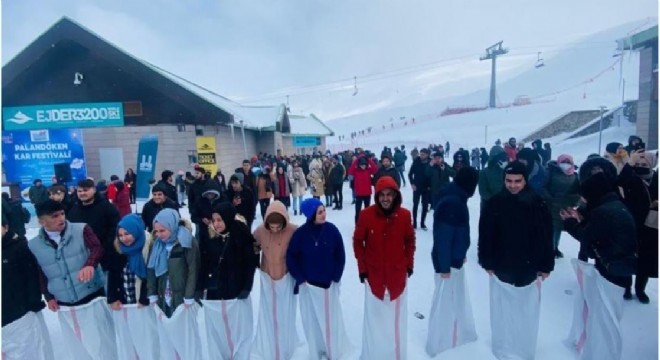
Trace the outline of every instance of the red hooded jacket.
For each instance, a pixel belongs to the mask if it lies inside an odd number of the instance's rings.
[[[355,256],[357,260],[359,273],[368,275],[367,280],[374,295],[382,300],[387,289],[391,300],[398,298],[404,291],[406,284],[408,269],[412,270],[414,265],[415,239],[415,232],[412,226],[412,220],[410,211],[401,207],[402,198],[395,181],[390,176],[384,176],[378,180],[376,187],[375,204],[361,211],[353,236],[353,245]],[[378,193],[388,188],[395,190],[398,194],[392,205],[393,210],[388,214],[378,204]]]
[[[372,193],[372,176],[376,174],[378,170],[378,168],[371,158],[367,158],[367,166],[365,170],[361,169],[358,165],[359,159],[365,156],[361,156],[354,160],[351,166],[348,171],[349,175],[353,176],[354,180],[354,186],[355,196],[370,196]]]

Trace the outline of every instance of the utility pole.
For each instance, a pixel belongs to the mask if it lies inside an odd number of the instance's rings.
[[[602,141],[603,121],[603,115],[606,108],[606,106],[600,106],[600,111],[599,132],[599,141],[597,154],[601,154],[602,148],[601,149]]]
[[[498,55],[503,55],[509,53],[508,49],[502,48],[503,40],[485,49],[487,54],[480,57],[480,61],[486,60],[490,59],[492,62],[490,95],[489,108],[496,108],[496,60]]]

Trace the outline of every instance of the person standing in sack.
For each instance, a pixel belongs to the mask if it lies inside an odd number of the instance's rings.
[[[479,263],[490,276],[495,278],[491,280],[491,326],[493,337],[493,353],[499,358],[510,356],[526,356],[535,352],[540,312],[540,281],[538,285],[539,303],[532,304],[525,302],[532,284],[539,279],[545,280],[554,268],[554,246],[552,240],[552,218],[547,203],[527,185],[527,167],[519,161],[514,161],[504,168],[504,189],[487,201],[481,213],[479,225],[478,255]],[[515,316],[526,313],[519,326],[532,326],[528,329],[513,328],[505,333],[501,331],[502,326],[510,327],[511,323],[499,323],[493,319],[494,314],[499,317]],[[524,330],[529,334],[529,339],[520,342],[518,347],[510,348],[505,345]],[[503,292],[501,283],[512,285],[516,290],[507,287]],[[508,303],[515,304],[516,308],[505,308]],[[522,309],[518,306],[530,306]],[[534,333],[534,323],[537,329]]]
[[[252,302],[250,298],[258,257],[254,250],[255,241],[246,224],[237,220],[235,207],[230,202],[222,202],[214,206],[208,231],[208,242],[201,261],[199,292],[203,293],[203,308],[205,315],[207,337],[211,355],[229,359],[249,359],[253,332]]]
[[[296,224],[291,223],[284,204],[276,200],[268,207],[263,224],[258,227],[253,234],[261,251],[260,273],[261,281],[261,293],[259,311],[259,317],[254,345],[255,351],[260,354],[263,359],[270,359],[279,358],[284,360],[291,358],[297,345],[296,320],[296,313],[297,297],[292,293],[295,281],[289,273],[286,262],[286,256],[290,241],[297,228]]]
[[[197,242],[192,235],[190,223],[181,219],[177,211],[173,209],[163,209],[156,216],[153,221],[154,232],[157,238],[152,247],[147,265],[147,292],[150,305],[158,305],[167,317],[171,317],[178,306],[183,304],[187,307],[193,306],[200,261],[200,255]]]
[[[456,175],[453,182],[447,185],[441,192],[437,200],[434,210],[433,237],[433,246],[431,255],[435,273],[436,290],[433,298],[429,321],[429,329],[426,348],[427,354],[434,356],[446,349],[446,339],[440,339],[445,334],[451,334],[455,325],[472,330],[472,334],[460,333],[463,338],[456,338],[451,345],[461,344],[465,342],[476,340],[476,332],[474,332],[474,320],[470,318],[462,318],[449,328],[443,328],[442,317],[451,316],[461,316],[457,313],[456,306],[469,306],[469,297],[464,304],[454,304],[454,308],[445,308],[449,304],[442,303],[442,295],[441,290],[443,282],[451,286],[450,279],[453,271],[454,275],[461,270],[466,260],[466,254],[470,244],[469,210],[467,204],[468,199],[474,195],[479,178],[479,171],[472,167],[463,167]],[[467,286],[462,272],[460,278],[452,280],[463,282],[449,289],[460,289]],[[467,290],[462,294],[456,296],[466,298]]]
[[[3,357],[13,358],[17,355],[26,356],[31,356],[35,359],[45,355],[45,359],[53,359],[53,349],[45,322],[41,310],[45,308],[39,284],[39,266],[28,246],[28,242],[24,235],[19,235],[10,230],[8,219],[2,214],[2,310],[1,314],[3,335],[2,340]],[[36,327],[38,331],[26,331],[28,327]]]
[[[365,284],[365,309],[363,333],[362,359],[405,359],[407,355],[407,300],[406,290],[407,280],[413,273],[415,246],[415,235],[410,211],[402,207],[402,196],[396,183],[390,176],[384,176],[376,183],[375,204],[363,210],[357,223],[353,236],[353,248],[357,262],[360,282]]]
[[[62,331],[71,335],[74,330],[71,325],[71,317],[75,323],[75,331],[81,334],[91,333],[91,327],[99,329],[96,333],[100,336],[114,335],[114,325],[107,306],[100,298],[105,296],[104,286],[105,282],[100,262],[104,255],[104,248],[90,225],[83,223],[74,223],[66,220],[62,204],[49,199],[36,206],[36,211],[41,227],[37,235],[27,244],[39,264],[41,292],[46,300],[49,310],[63,313],[58,315]],[[75,355],[71,358],[78,358],[84,354],[91,357],[103,354],[111,358],[116,358],[116,344],[114,339],[101,338],[94,348],[88,348],[76,337],[64,336],[64,343]],[[78,322],[74,316],[78,309],[87,314],[93,314],[93,320],[86,316]]]
[[[286,263],[291,275],[295,279],[294,294],[300,293],[300,308],[302,321],[308,344],[311,358],[338,359],[348,351],[348,346],[339,297],[339,284],[343,274],[345,263],[345,252],[341,233],[335,225],[326,221],[326,209],[320,200],[313,198],[304,200],[301,206],[301,211],[308,220],[293,233],[286,255]]]
[[[236,209],[237,213],[244,217],[247,223],[248,229],[251,229],[254,220],[256,215],[256,207],[254,203],[253,192],[251,189],[244,186],[244,176],[240,173],[235,173],[230,178],[230,185],[227,191],[227,198]]]
[[[564,208],[560,214],[567,232],[583,245],[589,257],[595,259],[595,268],[602,277],[618,288],[618,292],[599,291],[599,296],[595,299],[604,302],[607,314],[613,318],[602,320],[615,327],[616,331],[609,326],[604,327],[598,326],[590,327],[590,331],[599,332],[590,334],[590,337],[612,339],[607,343],[593,345],[598,347],[606,346],[613,359],[621,359],[622,335],[619,329],[623,311],[623,300],[622,295],[630,284],[631,275],[635,273],[637,267],[636,244],[636,230],[634,218],[616,193],[618,190],[616,185],[617,177],[616,167],[604,158],[595,158],[585,161],[579,170],[581,196],[586,200],[586,208],[583,215],[571,207]],[[585,346],[591,346],[591,342],[587,341]]]
[[[147,295],[147,270],[146,263],[152,243],[150,236],[147,236],[146,227],[140,216],[136,214],[130,214],[123,217],[118,224],[117,229],[117,236],[114,243],[115,250],[121,257],[125,258],[125,265],[123,269],[109,272],[108,277],[108,288],[107,301],[113,310],[121,310],[123,305],[132,304],[149,305],[149,301]]]

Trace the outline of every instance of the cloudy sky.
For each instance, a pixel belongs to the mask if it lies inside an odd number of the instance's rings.
[[[513,51],[500,63],[504,72],[536,60],[536,51],[543,51],[547,54],[584,36],[615,26],[657,16],[658,0],[539,0],[451,0],[407,1],[327,0],[281,1],[157,0],[75,1],[14,0],[2,2],[2,61],[3,65],[60,18],[67,16],[138,57],[229,97],[247,104],[286,102],[286,94],[290,94],[293,110],[337,116],[350,111],[346,108],[334,113],[327,108],[334,97],[344,97],[354,102],[350,107],[363,110],[382,106],[373,98],[360,102],[360,96],[352,97],[355,75],[362,96],[370,86],[379,90],[373,93],[382,98],[385,92],[409,91],[407,102],[440,84],[455,84],[473,76],[488,77],[490,65],[477,60],[485,48],[500,40]],[[414,91],[409,90],[415,80]]]

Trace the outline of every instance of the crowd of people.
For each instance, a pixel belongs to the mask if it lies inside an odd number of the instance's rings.
[[[550,146],[534,140],[532,148],[520,147],[512,137],[503,147],[498,142],[490,149],[455,150],[452,164],[447,163],[449,143],[411,150],[408,156],[405,146],[383,148],[379,156],[361,148],[343,152],[284,157],[262,154],[244,160],[227,179],[221,170],[212,175],[197,164],[187,171],[163,170],[160,181],[152,181],[151,196],[139,215],[132,212],[136,177],[130,168],[122,181],[114,175],[109,184],[89,178],[79,182],[72,194],[60,183],[47,188],[37,179],[29,192],[40,226],[37,236],[27,242],[25,224],[29,219],[21,205],[3,193],[2,210],[3,273],[17,275],[3,278],[2,320],[4,345],[11,340],[15,354],[53,354],[49,338],[34,340],[34,332],[21,331],[27,326],[45,329],[41,308],[48,307],[52,311],[89,306],[97,310],[94,327],[113,328],[111,313],[136,304],[140,311],[154,306],[169,318],[198,305],[210,315],[213,309],[249,303],[256,271],[261,279],[261,296],[256,335],[240,323],[252,318],[252,306],[242,306],[217,318],[223,326],[207,326],[209,342],[218,342],[217,350],[223,358],[247,358],[251,350],[266,358],[290,359],[298,343],[294,335],[298,301],[311,358],[338,359],[349,350],[338,294],[346,257],[342,233],[328,218],[328,211],[343,211],[345,182],[349,183],[354,211],[353,249],[365,295],[362,357],[366,359],[406,358],[406,348],[407,279],[414,274],[416,232],[432,226],[433,246],[431,258],[437,277],[433,302],[443,304],[442,285],[459,286],[465,257],[471,245],[468,200],[478,191],[481,198],[478,235],[478,261],[491,278],[491,292],[499,291],[505,302],[491,301],[491,313],[514,317],[524,313],[538,325],[538,313],[513,306],[524,290],[549,277],[557,259],[563,257],[558,242],[564,230],[580,242],[579,261],[594,260],[599,275],[620,290],[618,299],[604,297],[598,300],[609,304],[632,299],[633,275],[635,295],[642,304],[650,303],[645,288],[649,278],[657,278],[657,153],[647,152],[641,138],[631,137],[627,147],[617,143],[607,144],[603,155],[594,154],[578,167],[569,153],[552,158]],[[502,347],[516,331],[495,334],[495,326],[516,327],[524,323],[501,324],[493,320],[493,351],[497,357],[519,356],[518,349]],[[432,356],[443,350],[436,331],[428,333],[426,351]],[[111,346],[87,349],[92,359],[96,350],[115,355],[125,344],[113,342]],[[453,310],[432,311],[428,327],[442,327],[442,317]],[[403,207],[404,188],[411,186],[413,209]],[[182,218],[179,209],[187,205],[191,219]],[[263,222],[254,227],[258,206]],[[620,358],[621,348],[612,350],[612,359]],[[517,291],[496,290],[510,285]],[[609,320],[618,326],[621,316]]]

